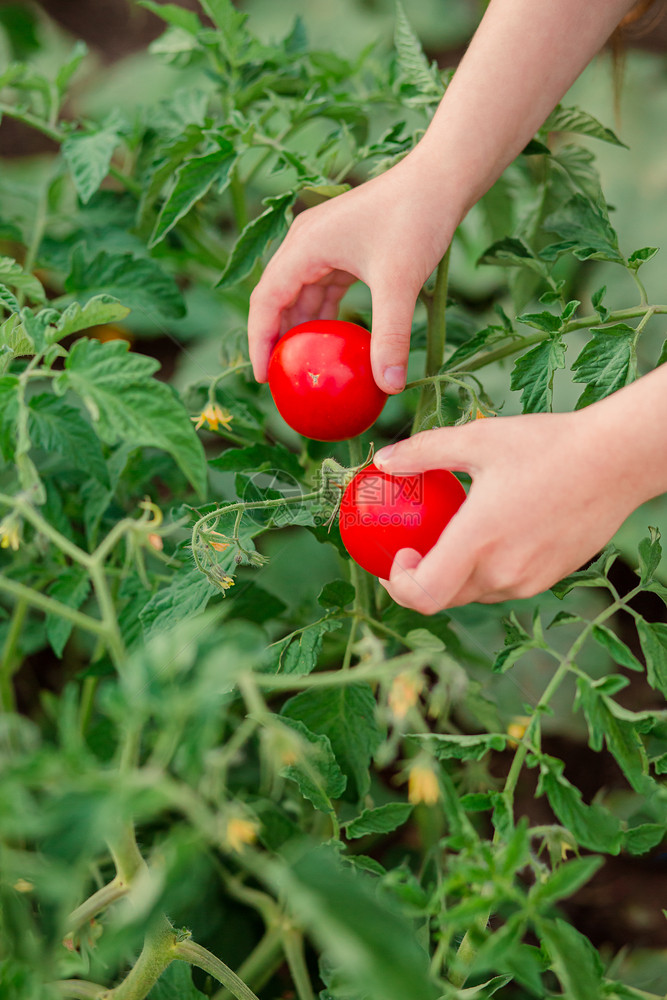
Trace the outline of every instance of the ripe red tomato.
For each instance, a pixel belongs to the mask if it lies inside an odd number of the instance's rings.
[[[340,508],[339,521],[342,540],[350,556],[361,566],[374,575],[387,580],[396,553],[403,548],[415,549],[423,556],[431,549],[450,520],[467,497],[464,488],[451,472],[443,470],[431,470],[421,474],[394,476],[379,470],[373,463],[355,475],[343,494]]]
[[[297,432],[315,440],[338,441],[356,436],[370,427],[378,417],[386,400],[386,395],[374,381],[371,368],[369,332],[356,324],[334,320],[314,320],[297,325],[278,340],[271,354],[268,371],[268,381],[275,404],[285,421]]]

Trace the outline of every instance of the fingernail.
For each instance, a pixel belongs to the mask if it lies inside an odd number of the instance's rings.
[[[379,466],[389,459],[391,454],[395,447],[396,446],[392,444],[382,448],[375,454],[374,459],[375,464]]]
[[[398,365],[386,367],[384,371],[384,378],[387,384],[392,388],[398,390],[403,390],[405,383],[405,376],[406,374],[404,366]]]

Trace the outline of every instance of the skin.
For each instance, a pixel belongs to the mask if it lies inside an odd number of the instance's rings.
[[[627,0],[551,0],[491,0],[485,15],[425,135],[412,152],[384,174],[297,217],[252,294],[249,318],[249,347],[256,379],[266,381],[268,360],[273,344],[291,326],[315,317],[335,319],[342,296],[356,279],[368,284],[373,302],[372,361],[375,380],[386,392],[399,392],[404,386],[412,318],[418,292],[443,255],[459,222],[517,155],[632,6]],[[542,414],[477,421],[468,426],[425,432],[378,454],[388,472],[419,472],[436,466],[470,472],[474,480],[470,496],[432,552],[422,559],[406,551],[397,555],[387,589],[396,602],[426,613],[472,601],[490,602],[536,594],[579,566],[605,544],[636,505],[665,490],[636,459],[644,450],[648,427],[664,422],[665,374],[659,371],[590,408],[571,414]],[[659,434],[656,444],[664,459],[667,443]],[[607,421],[617,430],[610,436]]]

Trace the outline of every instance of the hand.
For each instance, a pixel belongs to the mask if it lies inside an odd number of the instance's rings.
[[[294,325],[314,318],[335,319],[341,299],[353,281],[362,280],[371,290],[373,310],[371,358],[375,380],[383,391],[394,394],[404,388],[413,313],[420,288],[443,256],[458,220],[439,219],[434,204],[426,195],[408,157],[382,175],[327,202],[298,215],[251,296],[248,327],[250,354],[256,380],[266,381],[269,355],[277,339]]]
[[[425,558],[409,548],[397,552],[389,581],[381,581],[395,602],[426,614],[476,601],[486,603],[533,596],[577,569],[605,545],[631,511],[647,497],[638,493],[637,482],[619,444],[622,436],[611,433],[601,416],[608,401],[575,413],[529,415],[478,420],[463,426],[426,431],[378,452],[374,459],[378,467],[395,474],[421,472],[438,467],[470,473],[473,481],[468,497]]]

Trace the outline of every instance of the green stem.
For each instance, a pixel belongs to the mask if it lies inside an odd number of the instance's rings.
[[[146,868],[146,863],[137,845],[133,824],[131,822],[123,824],[118,837],[109,838],[108,844],[117,874],[116,881],[122,884],[129,884],[138,872]]]
[[[18,643],[24,624],[28,607],[28,601],[24,598],[20,598],[15,605],[10,625],[3,648],[0,664],[0,706],[4,711],[11,712],[16,708],[12,679],[16,669],[17,649]]]
[[[88,981],[71,979],[58,981],[50,984],[63,998],[71,998],[71,1000],[99,1000],[107,993],[106,987]]]
[[[237,1000],[258,1000],[256,995],[237,974],[210,952],[190,940],[179,941],[172,950],[173,957],[183,960],[203,970],[223,984]]]
[[[69,915],[67,922],[68,933],[74,933],[81,927],[113,903],[127,895],[130,886],[118,877],[97,891],[86,900]]]
[[[303,935],[294,928],[290,928],[283,934],[283,943],[285,954],[297,995],[298,1000],[315,1000],[313,989],[305,960]]]
[[[147,932],[142,950],[136,963],[127,976],[119,985],[109,992],[109,998],[116,1000],[143,1000],[165,970],[175,958],[175,931],[165,916],[161,916],[154,927]]]
[[[282,929],[276,927],[270,927],[254,949],[238,969],[238,976],[246,983],[251,984],[255,990],[260,990],[276,971],[284,961]],[[232,995],[227,988],[222,988],[213,995],[212,1000],[228,1000]]]
[[[350,626],[350,629],[347,640],[341,670],[348,670],[351,663],[352,652],[358,626],[361,617],[355,614],[352,618]]]
[[[24,600],[30,605],[43,611],[47,614],[52,614],[66,619],[76,626],[95,635],[107,637],[107,629],[104,623],[67,606],[55,599],[42,594],[16,581],[0,575],[0,590],[20,600]]]
[[[252,679],[258,688],[270,690],[302,690],[315,688],[336,687],[365,682],[379,681],[408,668],[417,668],[420,664],[418,658],[421,652],[417,650],[388,661],[366,664],[345,670],[324,671],[308,675],[255,674]],[[430,660],[425,650],[422,655],[422,666]]]
[[[425,298],[427,313],[427,338],[425,372],[427,378],[438,373],[443,364],[446,339],[446,310],[449,262],[451,249],[451,244],[438,265],[433,293]],[[437,403],[433,384],[427,384],[422,387],[413,423],[412,434],[421,429],[428,414],[434,410]]]

